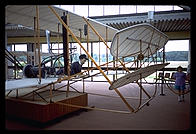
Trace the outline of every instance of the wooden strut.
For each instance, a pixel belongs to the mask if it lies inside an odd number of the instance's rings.
[[[98,108],[94,107],[94,108],[86,106],[82,106],[70,104],[68,104],[60,102],[53,102],[60,105],[63,105],[73,107],[86,109],[95,110],[103,111],[108,112],[121,113],[126,114],[130,114],[134,112],[123,111],[117,110],[106,109],[100,108]]]
[[[75,76],[69,76],[69,77],[65,77],[61,80],[60,81],[66,80],[69,79]],[[99,66],[99,67],[104,65],[108,65],[108,63]],[[55,83],[60,82],[58,81],[53,83],[54,85]],[[43,87],[45,87],[49,86],[50,84],[47,85]],[[78,73],[77,76],[78,74],[81,74],[85,72]],[[121,59],[117,59],[115,61],[117,60],[117,61]],[[38,90],[42,88],[44,88],[42,87],[38,89]],[[90,69],[91,70],[95,68],[92,68]],[[108,47],[106,43],[106,46]],[[110,61],[113,62],[113,61]],[[27,96],[25,95],[25,96]],[[79,44],[80,45],[80,44]],[[88,69],[89,70],[89,69]],[[75,75],[76,76],[76,75]],[[120,97],[121,97],[121,96]]]
[[[55,82],[53,83],[60,83],[62,81],[70,79],[70,81],[72,77],[73,78],[78,75],[80,75],[88,71],[96,69],[98,67],[93,67],[91,68],[90,68],[82,72],[80,72],[76,74],[69,76],[71,77],[64,76],[64,77],[59,79]],[[117,61],[121,59],[116,59],[107,63],[105,63],[99,66],[99,67],[107,65],[115,61]],[[134,62],[131,67],[132,67],[137,60],[138,59],[134,59]],[[128,63],[123,63],[124,65]],[[120,65],[116,66],[119,67],[119,66]],[[123,58],[125,58],[124,56]]]
[[[106,43],[107,45],[108,39],[108,27],[106,27]],[[106,62],[108,63],[108,50],[106,45]],[[108,69],[108,64],[107,65],[107,71]],[[108,75],[108,70],[107,73]]]
[[[119,33],[117,36],[117,47],[116,60],[118,58],[118,54],[119,44]],[[116,70],[116,79],[118,79],[117,74],[117,67]],[[116,63],[116,67],[118,63],[118,62],[117,60]]]
[[[104,40],[99,34],[88,21],[84,16],[83,18],[95,33],[95,35],[96,33],[99,37],[104,43],[108,49],[110,49],[106,42]],[[149,94],[145,91],[141,84],[140,85],[137,81],[137,83],[141,89],[143,92],[144,90],[144,93],[148,96],[149,100],[151,98]],[[129,71],[125,66],[121,60],[118,61],[121,63],[121,64],[125,69],[127,71],[130,73]],[[141,47],[142,43],[141,39],[140,41],[140,53],[142,51]],[[118,49],[117,50],[117,56],[118,54]],[[138,107],[139,109],[140,104]],[[118,48],[118,44],[117,47]],[[154,32],[153,33],[154,35]],[[118,43],[118,40],[117,41]],[[141,102],[141,99],[140,100]]]
[[[74,34],[69,28],[63,21],[61,18],[51,6],[48,6],[50,9],[56,16],[63,25],[68,31],[72,36],[74,39],[80,46],[88,56],[93,62],[99,70],[110,84],[111,85],[112,83],[103,71],[98,65],[95,61],[91,56],[82,45],[81,43]],[[118,90],[119,89],[114,89],[119,96],[120,96],[123,101],[127,106],[130,111],[134,112],[134,110],[128,103]],[[102,38],[101,36],[100,38]]]
[[[61,79],[59,79],[55,82],[53,83],[60,83],[62,81],[70,79],[70,80],[75,77],[75,76],[80,75],[86,72],[91,70],[96,69],[96,67],[92,67],[92,68],[86,70],[82,72],[77,73],[77,74],[72,75],[69,77],[65,76]],[[104,66],[113,62],[114,61],[109,61],[111,62],[105,63],[103,64],[98,67]],[[119,60],[118,58],[117,60]]]
[[[87,24],[87,50],[89,53],[89,29]],[[88,59],[88,61],[88,69],[90,64],[89,61]],[[89,76],[89,72],[88,70],[88,74]],[[89,58],[89,57],[88,56],[88,58]]]
[[[36,18],[37,22],[37,37],[38,45],[37,43],[38,47],[38,57],[39,65],[38,63],[39,71],[39,82],[37,83],[41,84],[41,61],[40,48],[40,34],[39,21],[39,8],[36,4],[36,14],[37,20]]]
[[[68,33],[70,32],[67,31],[67,44],[66,42],[67,46],[67,51],[66,49],[67,53],[67,58],[68,62],[67,60],[68,64],[67,71],[68,77],[70,77],[70,67],[69,60],[70,62],[69,53],[69,34]],[[69,78],[68,81],[67,86],[68,84],[67,88],[66,97],[68,97],[70,84],[69,82],[70,82]],[[67,22],[67,26],[69,26],[69,15],[67,11],[66,17],[67,19],[66,18]]]
[[[87,93],[93,95],[103,96],[108,97],[115,98],[119,98],[119,96],[114,96],[101,94],[94,93],[86,92]],[[129,99],[133,99],[137,100],[141,98],[133,97],[125,97],[123,98]],[[149,98],[142,98],[143,100],[147,100]]]
[[[29,95],[32,94],[32,93],[47,87],[51,85],[53,83],[49,83],[49,84],[43,86],[36,89],[29,93],[25,94],[19,97],[21,97],[21,98]]]
[[[118,96],[107,95],[101,94],[88,92],[84,92],[84,89],[83,92],[81,92],[77,90],[73,87],[71,85],[72,84],[78,81],[73,81],[75,82],[70,83],[70,86],[72,89],[79,93],[87,93],[93,95],[101,96],[115,98],[121,98]],[[60,91],[65,92],[67,91],[59,90],[60,89],[67,86],[68,85],[64,85],[60,87],[59,86],[56,90],[55,88],[55,91]],[[123,97],[126,99],[132,99],[137,100],[141,98],[136,97]],[[142,100],[148,100],[148,98],[142,98]],[[49,96],[44,97],[46,98],[50,98],[50,94]],[[54,95],[53,93],[52,97],[55,96],[56,96],[56,94]]]
[[[85,92],[86,93],[93,95],[104,96],[106,97],[119,98],[119,96],[115,96],[107,95],[99,94],[95,93]],[[82,92],[80,92],[70,85],[75,83],[81,80],[75,80],[77,81],[73,81],[73,82],[69,84],[70,87],[79,93],[80,93]],[[136,100],[141,98],[133,97],[123,97],[126,99],[136,99]],[[67,86],[68,85],[64,85],[60,87],[55,90],[58,90],[62,88]],[[83,92],[82,93],[84,93],[84,82],[84,78],[82,78],[83,84]],[[101,73],[98,73],[94,74],[91,76],[90,77],[92,77],[98,74],[99,74]],[[149,98],[142,98],[143,100],[147,100]],[[89,77],[89,76],[87,77],[88,79]]]
[[[141,84],[141,82],[140,84],[137,80],[136,82],[139,86],[142,91],[148,96],[149,100],[151,100],[151,96],[147,93]],[[126,68],[125,64],[121,61],[119,61],[123,67],[124,69],[125,67],[125,70],[129,73],[130,73],[129,69]],[[141,102],[141,98],[140,96],[140,101],[138,107],[136,111],[139,111],[137,110],[142,109],[140,108]],[[156,89],[155,87],[155,92],[156,92],[157,87]],[[140,91],[140,95],[141,97],[141,93]],[[154,93],[153,98],[155,94],[155,93]],[[147,100],[147,102],[148,102],[148,101]],[[142,107],[143,107],[143,106],[142,105]]]
[[[36,54],[36,50],[37,46],[36,48],[37,40],[36,41],[37,34],[36,21],[36,17],[34,17],[34,65],[38,64],[37,63],[37,61],[36,56],[37,58]]]
[[[139,89],[140,93],[140,98],[142,98],[142,90],[143,88],[141,83],[142,81],[142,74],[140,72],[139,76],[140,74],[140,84],[137,79],[136,83],[139,85],[140,89],[140,91]],[[139,44],[140,42],[140,54],[142,54],[142,41],[140,40]],[[139,109],[139,108],[141,105],[141,99],[140,99],[138,107],[135,109]],[[140,67],[138,68],[141,68],[141,60],[142,62],[141,58],[139,59],[140,63]],[[145,90],[144,89],[144,91],[145,91]]]

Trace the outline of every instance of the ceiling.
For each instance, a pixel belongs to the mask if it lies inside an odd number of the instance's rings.
[[[153,20],[150,21],[148,18],[148,13],[139,13],[133,14],[115,15],[106,16],[90,17],[107,25],[115,28],[119,30],[120,30],[133,25],[143,23],[150,23],[155,27],[161,31],[163,32],[167,32],[186,31],[190,31],[191,27],[191,16],[190,11],[178,10],[174,11],[168,11],[156,12],[155,11]]]
[[[150,23],[159,30],[165,33],[172,32],[181,32],[186,31],[190,32],[191,28],[191,15],[190,10],[179,10],[175,11],[167,11],[155,12],[153,20],[150,21],[148,18],[148,13],[124,14],[120,15],[98,16],[88,18],[89,21],[100,35],[106,40],[106,26],[108,30],[108,41],[111,41],[117,31],[137,24],[144,23]],[[8,38],[29,37],[34,37],[35,31],[34,33],[34,29],[35,5],[7,5],[6,8],[6,14],[5,23],[6,21],[5,27],[7,34],[6,34]],[[58,33],[58,24],[60,23],[56,16],[54,15],[46,5],[39,6],[40,26],[40,37],[46,37],[45,30],[50,30],[50,37],[57,37]],[[86,24],[82,17],[73,13],[68,12],[69,16],[69,26],[73,33],[79,38],[80,36],[80,29],[81,31],[82,39],[86,41],[86,37],[84,35],[84,24]],[[99,41],[98,36],[94,34],[94,33],[90,28],[89,30],[90,36],[88,41]],[[65,10],[52,6],[58,14],[60,16],[62,16],[63,12],[67,12]],[[60,24],[59,32],[61,37],[62,33],[62,25]],[[23,25],[23,27],[18,27],[18,24]]]

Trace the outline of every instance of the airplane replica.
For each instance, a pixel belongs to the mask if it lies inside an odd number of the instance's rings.
[[[14,114],[18,116],[43,122],[50,120],[79,109],[87,109],[104,111],[128,114],[137,112],[151,101],[156,95],[157,86],[155,84],[155,89],[153,95],[151,95],[146,91],[142,85],[142,79],[160,70],[170,63],[157,64],[156,58],[152,57],[168,42],[168,36],[163,33],[148,23],[134,25],[119,31],[108,26],[87,18],[79,16],[70,12],[67,12],[67,16],[68,23],[66,24],[59,15],[63,13],[63,11],[52,6],[40,6],[40,13],[37,5],[36,8],[37,28],[36,32],[37,36],[36,40],[37,44],[35,45],[38,51],[39,61],[39,78],[25,78],[20,80],[8,81],[5,82],[6,87],[5,91],[9,93],[6,94],[6,113]],[[41,63],[39,43],[39,22],[40,24],[40,28],[58,32],[54,26],[54,23],[58,25],[58,21],[62,24],[67,31],[78,44],[92,62],[94,63],[96,67],[90,68],[82,72],[72,75],[69,74],[59,78],[41,78]],[[92,94],[85,92],[84,85],[82,93],[70,85],[82,80],[84,84],[84,79],[98,75],[99,74],[103,75],[110,85],[109,90],[114,90],[127,107],[128,111],[92,107],[88,106],[87,94]],[[81,43],[81,31],[84,31],[84,23],[88,26],[86,41],[96,41],[101,40],[110,52],[116,59],[113,61],[108,62],[102,65],[98,65],[93,58]],[[11,22],[17,24],[21,24],[26,26],[33,27],[29,19],[33,17],[32,14],[35,14],[35,6],[8,6],[6,9],[7,15],[6,13],[7,22]],[[138,98],[139,102],[138,106],[135,108],[128,103],[127,99],[131,99],[133,97],[124,97],[117,88],[122,87],[132,82],[136,82],[141,90]],[[123,76],[113,81],[111,81],[105,73],[106,72],[100,68],[103,66],[113,62],[117,62],[115,68],[122,66],[127,73]],[[136,69],[134,71],[128,69],[123,61],[123,59],[130,56],[135,57],[134,63],[130,67],[135,65]],[[99,73],[91,75],[83,75],[87,72],[98,68]],[[150,65],[152,62],[145,64],[145,57],[147,60],[151,57],[153,60],[154,64]],[[8,95],[14,90],[16,94],[15,98]],[[64,81],[67,81],[66,85],[58,86],[58,84]],[[107,45],[107,41],[112,40],[111,48]],[[25,12],[21,9],[28,9],[32,9],[31,12]],[[13,17],[16,14],[20,16],[20,20]],[[18,111],[14,113],[13,108],[13,104],[17,109]],[[144,92],[147,98],[143,98],[142,92]],[[70,88],[74,89],[77,92],[70,91]],[[106,96],[102,94],[93,94],[95,95]],[[68,87],[64,90],[59,90],[65,87]],[[68,63],[68,73],[70,68]],[[48,25],[44,24],[47,20]],[[19,96],[19,88],[21,93]],[[40,23],[39,20],[39,13],[40,15]],[[115,96],[107,96],[110,97],[117,97]],[[143,99],[146,101],[142,103]],[[81,76],[76,78],[77,75]],[[48,11],[43,13],[42,11]]]

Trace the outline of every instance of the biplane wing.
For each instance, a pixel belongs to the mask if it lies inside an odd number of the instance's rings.
[[[15,24],[24,26],[32,29],[33,31],[34,25],[34,19],[36,16],[36,6],[34,5],[7,5],[5,8],[5,24]],[[58,33],[58,28],[58,24],[61,24],[59,20],[56,17],[51,11],[48,6],[49,5],[39,5],[39,28],[43,30],[48,30],[52,32]],[[69,15],[68,16],[68,25],[72,32],[79,38],[81,33],[82,34],[82,38],[87,38],[85,37],[84,36],[84,29],[86,22],[83,18],[83,17],[68,11],[59,8],[54,6],[52,6],[53,8],[59,16],[63,16],[64,13]],[[100,35],[101,36],[105,39],[107,38],[108,41],[111,41],[114,35],[118,30],[116,29],[96,21],[89,18],[88,17],[88,22],[95,28]],[[6,89],[13,89],[10,87],[14,83],[19,83],[18,86],[21,85],[20,87],[14,87],[17,88],[22,88],[28,86],[33,86],[37,84],[38,84],[37,79],[32,78],[32,81],[30,80],[31,78],[28,79],[24,81],[24,83],[22,81],[24,80],[8,81],[6,83]],[[92,30],[92,29],[89,28],[89,41],[99,41],[99,40]],[[42,83],[52,82],[53,81],[47,81],[47,82],[43,78]],[[59,28],[59,33],[62,34],[62,28]],[[25,82],[26,81],[30,81],[33,83],[31,84],[25,83]]]
[[[38,84],[38,79],[36,78],[22,78],[24,79],[14,80],[9,80],[5,82],[5,91],[7,91],[19,89],[24,88],[37,86],[41,86],[45,84],[49,84],[49,83],[57,81],[57,78],[52,78],[42,79],[42,83],[40,84]]]
[[[123,29],[116,33],[112,41],[110,51],[112,55],[112,56],[119,57],[133,56],[138,55],[142,50],[142,54],[144,55],[144,57],[148,56],[147,48],[148,49],[150,49],[151,53],[151,55],[155,53],[156,52],[166,44],[168,40],[168,36],[160,31],[156,28],[149,24],[145,23],[141,24],[139,24],[131,26],[127,28]]]
[[[9,5],[5,7],[6,13],[6,18],[5,23],[7,24],[11,23],[12,24],[19,24],[28,27],[34,28],[34,18],[36,15],[36,9],[35,5]],[[40,29],[44,30],[48,30],[52,32],[58,33],[58,26],[59,21],[56,17],[51,11],[48,7],[47,5],[39,5],[39,23]],[[73,13],[54,6],[52,6],[58,14],[59,16],[63,16],[64,11],[66,15],[67,12],[68,14],[68,22],[69,27],[72,31],[77,37],[80,37],[80,30],[82,34],[82,38],[84,38],[84,26],[86,23],[82,16]],[[106,35],[108,41],[111,41],[114,35],[118,30],[94,20],[88,18],[88,22],[92,25],[103,38],[106,39]],[[99,39],[93,32],[89,27],[89,41],[99,41]],[[62,33],[62,28],[59,28],[59,33]],[[107,28],[107,36],[106,34],[106,27]]]
[[[123,76],[113,82],[109,88],[111,90],[115,88],[118,88],[128,84],[137,80],[141,78],[144,78],[161,69],[168,65],[170,63],[164,63],[162,64],[157,64],[149,66],[142,68],[139,69],[133,72]]]

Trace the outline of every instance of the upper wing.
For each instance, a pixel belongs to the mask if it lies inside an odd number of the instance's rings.
[[[166,44],[168,40],[168,36],[163,33],[151,25],[147,23],[143,23],[143,24],[134,25],[130,27],[123,29],[115,34],[115,35],[112,42],[110,51],[113,56],[117,57],[133,56],[137,55],[140,53],[140,49],[144,56],[148,56],[149,53],[147,51],[148,47],[150,49],[151,53],[150,55],[153,54],[161,48]]]
[[[36,15],[36,9],[35,5],[9,5],[7,6],[6,7],[6,16],[5,23],[18,24],[28,27],[34,28],[34,18]],[[58,19],[57,18],[48,7],[47,5],[39,5],[39,23],[40,29],[45,30],[49,30],[49,31],[58,33],[58,23],[60,23]],[[59,16],[63,16],[63,12],[70,14],[69,15],[68,21],[69,19],[69,27],[74,34],[78,37],[80,37],[80,30],[82,33],[82,38],[84,38],[84,24],[86,24],[86,23],[82,17],[78,15],[59,8],[53,6],[53,7],[58,14]],[[106,27],[107,29],[107,41],[111,41],[113,37],[118,30],[116,29],[91,19],[88,19],[90,24],[94,27],[101,36],[106,40]],[[93,32],[89,27],[89,41],[99,41],[99,38]],[[59,29],[61,34],[62,32],[62,27]]]

